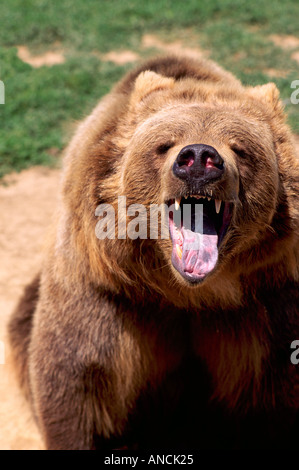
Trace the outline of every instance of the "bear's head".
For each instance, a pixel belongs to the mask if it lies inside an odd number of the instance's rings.
[[[294,263],[298,226],[298,183],[299,169],[275,84],[246,89],[238,81],[217,82],[200,80],[189,77],[178,80],[150,71],[144,71],[138,75],[130,92],[125,98],[115,92],[112,110],[107,118],[110,122],[88,155],[90,171],[81,191],[92,198],[89,202],[89,208],[101,204],[109,204],[113,206],[116,229],[113,235],[88,243],[91,263],[96,273],[100,266],[102,283],[114,287],[127,285],[129,290],[134,283],[139,283],[141,291],[149,287],[170,297],[183,299],[182,304],[205,296],[204,291],[216,296],[217,291],[228,291],[237,297],[238,279],[274,265],[278,266],[282,276],[286,276],[286,270],[297,270],[297,259]],[[121,226],[133,220],[134,232],[119,235]],[[122,216],[119,208],[120,196],[125,197],[126,213]],[[94,228],[96,220],[92,218],[86,226]],[[100,165],[94,166],[97,157]]]

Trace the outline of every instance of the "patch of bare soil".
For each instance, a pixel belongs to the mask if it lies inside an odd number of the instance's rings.
[[[197,47],[192,48],[190,47],[185,47],[182,41],[176,41],[171,43],[167,43],[158,38],[156,35],[147,34],[142,37],[142,48],[155,48],[160,50],[164,52],[175,54],[181,54],[188,55],[196,59],[206,57],[208,56],[209,52],[205,50],[205,51]]]
[[[294,52],[291,56],[291,58],[297,62],[298,64],[299,62],[299,50],[298,52]]]
[[[139,55],[134,52],[129,50],[124,50],[126,51],[112,51],[102,56],[101,57],[102,60],[112,62],[118,65],[125,65],[125,64],[137,61],[139,59]]]
[[[55,51],[48,51],[43,54],[39,55],[34,55],[29,51],[28,47],[24,45],[19,45],[21,46],[17,46],[18,56],[23,62],[27,63],[33,67],[38,68],[44,66],[52,66],[57,64],[61,64],[65,62],[65,57],[61,52]]]
[[[142,49],[156,49],[160,51],[172,54],[183,54],[196,59],[206,57],[209,55],[209,52],[205,50],[205,51],[197,47],[185,47],[183,41],[167,42],[163,41],[155,35],[151,34],[145,34],[142,39],[141,43]],[[112,62],[118,65],[123,65],[127,63],[134,62],[140,59],[140,56],[136,53],[129,50],[123,51],[111,51],[107,54],[103,55],[97,52],[93,53],[102,60]]]
[[[271,79],[271,77],[276,78],[285,78],[288,74],[289,71],[287,70],[282,70],[271,68],[263,70],[264,74],[265,72]]]
[[[292,49],[299,48],[299,38],[295,36],[291,35],[280,35],[274,34],[269,37],[275,45],[282,48],[283,49],[287,50]]]

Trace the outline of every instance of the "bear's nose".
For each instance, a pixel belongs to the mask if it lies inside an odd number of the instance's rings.
[[[173,165],[173,172],[175,176],[181,179],[186,180],[200,179],[204,177],[205,180],[209,181],[220,177],[224,171],[224,161],[215,148],[209,145],[203,144],[193,144],[185,147],[180,151]]]

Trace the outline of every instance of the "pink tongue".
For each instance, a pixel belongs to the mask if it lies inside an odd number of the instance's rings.
[[[193,232],[185,228],[182,228],[183,238],[183,247],[182,262],[184,271],[194,275],[204,276],[214,269],[218,258],[218,250],[217,246],[218,240],[218,236],[216,230],[209,230],[209,234]]]

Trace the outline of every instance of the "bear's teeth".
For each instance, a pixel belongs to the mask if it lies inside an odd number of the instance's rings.
[[[220,200],[215,200],[215,205],[216,213],[219,214],[221,207],[221,205],[222,201]]]
[[[180,206],[181,198],[176,198],[175,201],[175,209],[178,210],[179,210]]]

